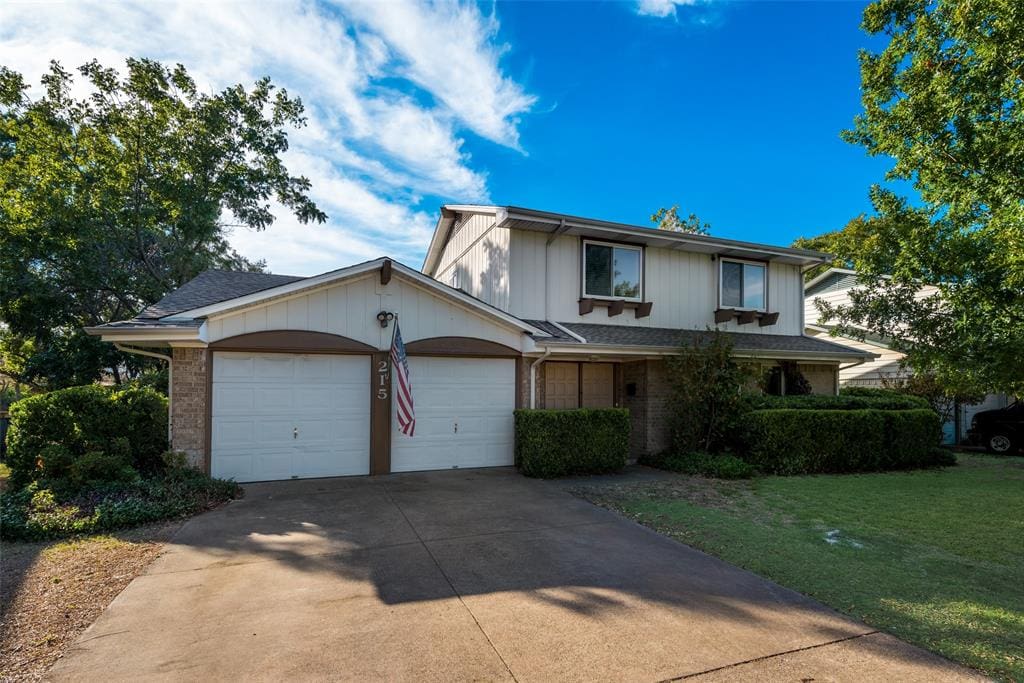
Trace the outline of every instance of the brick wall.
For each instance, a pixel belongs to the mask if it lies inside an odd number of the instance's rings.
[[[199,348],[173,348],[173,360],[171,402],[172,448],[187,453],[192,465],[201,469],[205,467],[207,396],[207,350]]]
[[[838,369],[838,365],[818,364],[799,364],[798,367],[810,384],[812,389],[812,393],[830,395],[835,394]]]
[[[674,417],[671,408],[671,387],[669,381],[665,362],[658,360],[646,360],[647,370],[646,395],[646,427],[645,448],[647,453],[657,453],[669,447],[671,442],[671,425]]]
[[[646,386],[647,366],[646,361],[636,361],[621,364],[619,393],[621,406],[629,410],[631,426],[630,441],[630,457],[635,459],[646,453],[646,437],[647,431],[646,414]],[[635,384],[635,395],[629,397],[627,389],[628,384]]]

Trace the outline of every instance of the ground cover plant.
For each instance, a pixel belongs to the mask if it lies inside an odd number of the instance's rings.
[[[764,477],[740,482],[682,476],[663,481],[583,489],[578,493],[672,537],[808,595],[868,624],[1002,680],[1024,680],[1024,527],[1024,458],[960,454],[958,467],[871,474]]]
[[[167,451],[167,399],[147,386],[114,391],[100,386],[81,386],[42,394],[21,400],[12,407],[9,446],[10,477],[0,502],[0,538],[7,540],[39,540],[103,532],[196,514],[241,494],[237,483],[214,479],[188,466],[185,455]]]

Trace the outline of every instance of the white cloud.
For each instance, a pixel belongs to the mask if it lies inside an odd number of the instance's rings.
[[[638,0],[636,9],[637,13],[641,15],[659,17],[663,18],[671,16],[676,16],[676,10],[678,6],[688,6],[696,4],[697,0]]]
[[[203,88],[216,90],[239,82],[249,84],[264,74],[306,103],[308,127],[290,133],[289,171],[311,178],[313,199],[331,216],[328,225],[299,225],[283,207],[276,207],[277,222],[263,234],[238,228],[231,242],[245,256],[266,259],[273,271],[308,275],[387,253],[417,266],[432,230],[437,206],[421,206],[426,195],[462,202],[488,202],[487,172],[475,166],[464,150],[463,130],[512,148],[519,148],[518,122],[536,100],[501,71],[500,59],[506,48],[497,44],[498,21],[474,5],[451,2],[347,4],[318,4],[310,0],[280,0],[276,2],[134,2],[1,3],[0,34],[4,65],[19,71],[35,84],[53,58],[70,70],[96,57],[103,65],[122,67],[126,56],[149,57],[168,63],[182,62]]]

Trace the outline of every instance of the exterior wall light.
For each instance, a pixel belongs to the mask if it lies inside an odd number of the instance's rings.
[[[394,313],[386,311],[382,311],[375,315],[382,328],[387,328],[390,321],[394,319]]]

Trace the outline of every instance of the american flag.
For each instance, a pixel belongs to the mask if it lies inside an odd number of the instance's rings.
[[[415,426],[415,416],[409,371],[406,352],[402,339],[397,318],[394,332],[390,354],[398,387],[396,395],[397,399],[397,417],[400,432],[410,437],[414,436]]]

